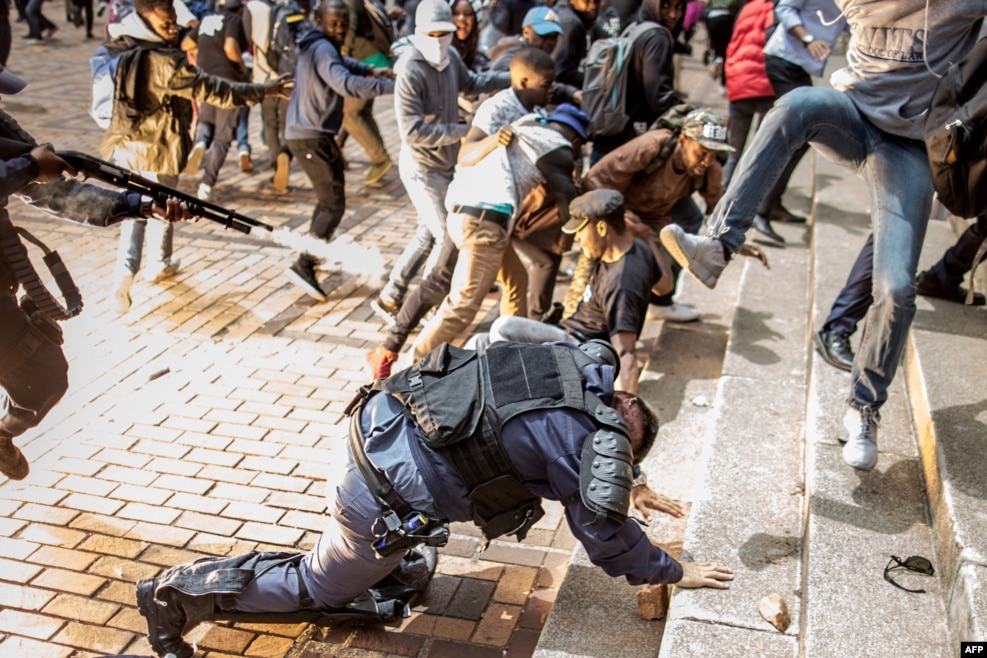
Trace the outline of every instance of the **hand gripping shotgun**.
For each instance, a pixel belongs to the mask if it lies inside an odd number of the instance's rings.
[[[226,228],[249,234],[257,227],[272,233],[274,227],[219,205],[201,200],[193,196],[143,177],[129,170],[81,152],[73,151],[57,151],[56,154],[86,177],[96,179],[117,187],[151,197],[155,203],[163,206],[170,197],[188,205],[190,214],[221,224]]]

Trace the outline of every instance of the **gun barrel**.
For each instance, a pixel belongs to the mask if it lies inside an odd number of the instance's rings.
[[[255,228],[262,228],[269,232],[273,231],[274,227],[242,214],[219,205],[202,200],[139,175],[131,171],[87,154],[75,151],[58,151],[57,154],[76,169],[88,176],[96,178],[117,187],[150,196],[158,203],[162,205],[171,197],[187,204],[192,214],[221,224],[226,228],[249,234]]]

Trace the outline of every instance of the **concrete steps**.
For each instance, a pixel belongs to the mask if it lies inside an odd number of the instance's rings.
[[[737,576],[729,590],[676,590],[665,622],[641,622],[636,615],[634,589],[593,567],[578,547],[535,655],[544,658],[568,656],[782,656],[893,655],[900,657],[956,656],[960,642],[987,638],[987,404],[982,383],[987,367],[986,311],[920,297],[905,360],[881,415],[879,466],[871,473],[856,472],[843,462],[840,441],[850,375],[827,365],[811,346],[811,331],[822,324],[869,229],[867,186],[861,179],[811,153],[795,176],[787,201],[799,212],[798,196],[812,200],[813,224],[775,226],[789,241],[785,249],[769,249],[770,273],[752,261],[734,263],[713,292],[686,281],[682,297],[705,310],[701,325],[661,326],[640,391],[657,405],[664,423],[654,455],[645,465],[654,488],[687,501],[687,523],[667,519],[652,523],[651,538],[687,560],[725,562]],[[927,594],[906,593],[884,582],[881,574],[891,555],[930,557],[937,577],[898,575],[903,585],[926,588]],[[776,592],[787,600],[792,622],[784,633],[776,631],[756,612],[759,599]],[[920,267],[934,263],[956,238],[948,222],[931,222]],[[711,407],[696,406],[705,397]]]
[[[928,491],[938,563],[937,568],[946,596],[947,611],[955,647],[962,641],[983,641],[987,636],[987,449],[987,394],[983,383],[987,364],[987,311],[920,297],[905,358],[904,370],[918,434],[920,461]],[[938,261],[945,249],[955,242],[954,228],[943,222],[931,222],[920,262],[920,270]],[[977,290],[984,291],[984,281],[978,280]],[[955,229],[961,232],[967,225],[960,223]]]
[[[939,579],[906,576],[898,580],[908,587],[927,589],[927,594],[906,593],[882,581],[882,572],[892,554],[902,558],[918,554],[930,558],[938,568],[912,418],[901,370],[883,407],[878,439],[880,454],[878,466],[872,473],[858,472],[843,463],[840,440],[846,436],[842,421],[851,376],[830,366],[812,349],[809,394],[807,401],[806,462],[807,515],[803,609],[805,614],[800,638],[803,656],[863,655],[876,649],[898,656],[953,656],[957,652],[952,648]],[[855,258],[870,231],[869,194],[864,182],[849,172],[817,156],[813,236],[813,326],[821,328]],[[855,349],[863,330],[862,323],[855,335]],[[921,620],[920,624],[905,623],[908,619]]]

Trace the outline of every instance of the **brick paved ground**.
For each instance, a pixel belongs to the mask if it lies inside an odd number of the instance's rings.
[[[381,340],[382,326],[368,306],[374,289],[336,272],[324,287],[335,289],[328,302],[316,305],[282,277],[291,255],[285,249],[202,222],[177,229],[175,253],[182,258],[181,274],[157,286],[137,279],[131,313],[117,319],[110,297],[117,232],[51,221],[14,201],[13,216],[62,254],[86,297],[85,313],[65,325],[72,388],[40,428],[19,439],[33,466],[27,480],[0,484],[0,657],[62,657],[149,652],[143,622],[134,605],[134,583],[172,565],[207,555],[230,555],[253,549],[309,549],[323,528],[325,476],[344,461],[342,409],[365,375],[364,351]],[[498,541],[478,557],[477,531],[456,523],[434,582],[409,619],[395,627],[317,629],[304,625],[201,625],[191,634],[205,656],[313,657],[320,656],[531,656],[568,563],[572,542],[557,504],[551,504],[524,544]],[[18,39],[8,65],[31,83],[20,96],[3,98],[2,105],[41,141],[98,154],[99,133],[85,111],[89,95],[88,57],[95,46],[66,26],[47,46],[23,46]],[[346,152],[352,166],[347,187],[349,206],[340,231],[394,259],[411,234],[415,217],[394,171],[375,189],[359,185],[366,156],[351,141]],[[266,186],[270,175],[255,113],[253,129],[257,172],[247,176],[230,165],[221,174],[215,200],[277,226],[304,227],[315,199],[302,172],[293,170],[290,194],[278,197]],[[376,110],[394,159],[398,140],[388,98]],[[198,180],[182,180],[182,189],[193,191]]]

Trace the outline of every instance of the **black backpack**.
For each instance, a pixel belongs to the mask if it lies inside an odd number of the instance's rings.
[[[304,10],[293,0],[287,0],[272,7],[268,45],[266,60],[271,71],[279,75],[293,73],[298,59],[297,44],[300,39],[312,26],[308,19]]]
[[[930,105],[925,124],[925,140],[935,188],[943,205],[958,217],[968,218],[987,213],[987,37],[980,40],[962,62],[952,65],[939,82]]]
[[[629,119],[626,106],[628,76],[634,45],[638,38],[654,29],[668,30],[657,23],[651,22],[631,23],[619,36],[594,41],[585,59],[581,109],[591,117],[591,133],[596,137],[618,135],[623,131]]]

